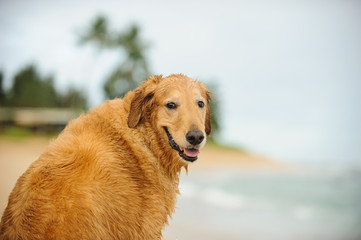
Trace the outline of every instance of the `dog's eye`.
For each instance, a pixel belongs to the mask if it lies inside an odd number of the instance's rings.
[[[170,102],[166,104],[166,107],[169,109],[176,109],[177,108],[177,104],[173,102]]]
[[[198,106],[201,108],[203,108],[205,104],[204,103],[203,101],[198,101]]]

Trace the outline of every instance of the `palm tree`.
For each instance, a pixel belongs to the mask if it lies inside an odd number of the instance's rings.
[[[138,83],[146,79],[149,75],[149,71],[145,53],[148,47],[140,37],[140,28],[136,25],[131,26],[123,32],[115,32],[109,30],[107,19],[103,16],[98,16],[94,21],[91,26],[79,39],[80,44],[93,43],[100,50],[106,48],[119,50],[121,60],[125,53],[125,60],[119,61],[119,64],[114,68],[108,76],[104,85],[104,90],[108,99],[112,99],[116,97],[123,97],[127,91],[131,90],[137,87]],[[215,94],[211,105],[212,125],[212,130],[214,134],[219,129],[218,108],[217,102]],[[211,90],[216,91],[217,86],[210,84],[209,86]]]
[[[80,36],[80,44],[84,44],[90,42],[96,45],[100,49],[108,48],[111,49],[118,49],[122,58],[125,53],[125,60],[119,61],[118,65],[110,74],[107,78],[104,85],[104,90],[108,98],[122,97],[128,91],[135,88],[138,84],[140,82],[146,79],[149,74],[148,66],[144,52],[148,47],[148,45],[144,43],[139,34],[140,31],[138,25],[133,25],[128,29],[123,32],[114,32],[109,30],[107,19],[103,16],[98,16],[90,27],[83,36]]]

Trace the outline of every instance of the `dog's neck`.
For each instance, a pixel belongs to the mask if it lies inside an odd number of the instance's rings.
[[[170,147],[167,136],[165,132],[154,130],[150,123],[144,122],[139,126],[139,130],[148,137],[144,138],[149,140],[144,143],[158,161],[159,166],[162,170],[165,175],[174,180],[179,181],[179,176],[183,166],[187,171],[187,164],[182,161],[179,156],[177,151],[176,151]]]

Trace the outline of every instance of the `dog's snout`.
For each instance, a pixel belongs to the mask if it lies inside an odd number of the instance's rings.
[[[204,139],[204,135],[202,131],[198,130],[193,130],[189,131],[186,135],[186,138],[189,143],[193,145],[197,145],[201,143]]]

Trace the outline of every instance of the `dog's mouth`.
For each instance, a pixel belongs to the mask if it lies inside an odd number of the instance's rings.
[[[192,162],[196,161],[198,158],[199,150],[194,148],[184,148],[179,146],[173,139],[172,135],[171,135],[166,127],[164,127],[166,133],[168,137],[168,141],[170,145],[174,150],[178,151],[180,157],[187,161]]]
[[[197,160],[198,158],[199,150],[197,149],[184,148],[180,148],[181,150],[180,152],[179,150],[179,155],[184,159],[188,161],[193,162]]]

